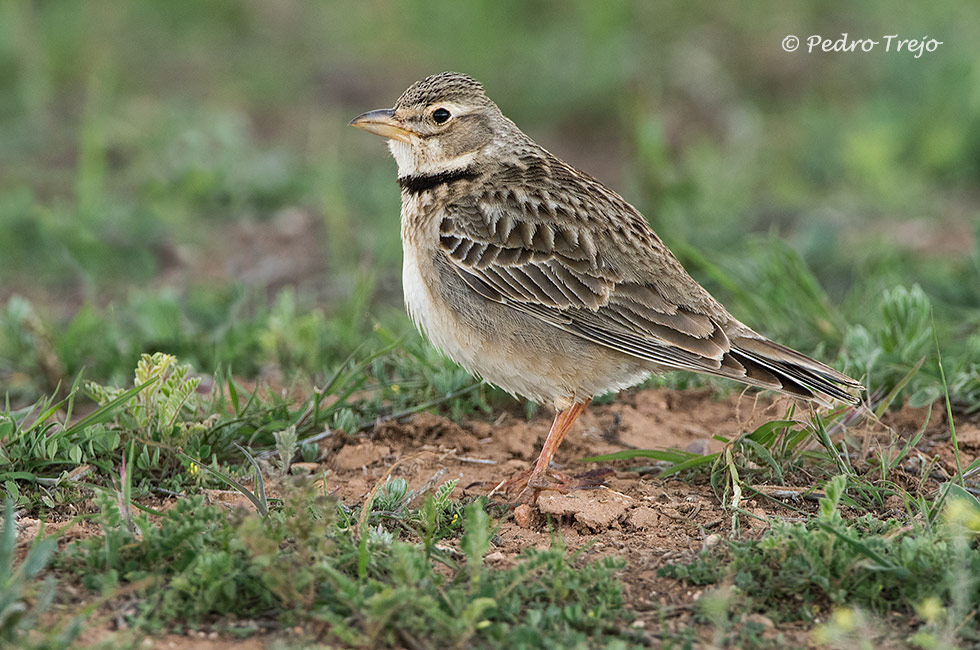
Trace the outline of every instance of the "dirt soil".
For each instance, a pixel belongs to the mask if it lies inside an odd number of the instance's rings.
[[[651,646],[658,646],[661,634],[690,627],[693,603],[702,591],[656,574],[666,563],[681,563],[733,533],[731,512],[724,510],[704,474],[686,475],[684,480],[656,478],[660,467],[648,458],[589,465],[576,460],[631,448],[654,449],[672,448],[707,454],[724,448],[714,435],[733,438],[769,420],[784,416],[791,401],[747,394],[716,398],[709,389],[682,391],[655,389],[620,395],[614,403],[591,407],[579,420],[554,459],[560,471],[571,475],[606,469],[606,486],[564,494],[543,491],[527,525],[519,525],[507,509],[486,562],[493,567],[511,566],[524,548],[549,546],[555,530],[571,550],[585,547],[583,561],[612,554],[626,559],[629,568],[621,574],[628,606],[639,614],[633,625],[646,631]],[[360,437],[335,436],[322,441],[320,462],[300,465],[347,505],[356,507],[388,475],[405,478],[410,490],[431,489],[452,478],[460,479],[453,497],[488,494],[495,484],[527,468],[536,456],[550,427],[550,414],[544,412],[529,422],[515,412],[505,412],[494,422],[474,420],[458,424],[435,414],[422,413],[402,422],[387,422]],[[757,486],[777,499],[747,498],[741,506],[754,516],[740,516],[738,535],[757,538],[775,518],[799,520],[799,514],[780,505],[779,498],[803,510],[815,510],[816,500],[803,494],[813,485],[800,476],[800,488]],[[884,422],[849,428],[850,444],[863,448],[862,458],[892,449],[923,427],[927,411],[905,408],[887,416]],[[955,464],[941,408],[936,408],[908,471],[909,489],[915,489],[916,463],[939,458],[934,473],[951,474]],[[142,647],[217,650],[228,647],[261,648],[267,641],[258,636],[244,643],[211,634],[194,633],[188,636],[171,635],[146,641]],[[980,454],[980,425],[976,418],[956,423],[964,467]],[[807,629],[782,626],[777,630],[794,647],[810,645]],[[899,501],[887,504],[882,516],[905,517]],[[212,499],[234,503],[242,499],[235,493],[211,491]],[[777,631],[769,619],[755,615],[773,639]],[[31,539],[31,522],[22,520],[21,540]],[[98,629],[87,631],[85,641],[98,639]],[[804,420],[807,414],[799,404],[796,417]],[[507,502],[506,496],[494,495],[494,501]],[[711,643],[708,629],[701,642]]]

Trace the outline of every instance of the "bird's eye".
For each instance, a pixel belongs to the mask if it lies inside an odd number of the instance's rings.
[[[437,108],[432,114],[432,119],[438,124],[444,123],[450,119],[451,115],[450,111],[444,108]]]

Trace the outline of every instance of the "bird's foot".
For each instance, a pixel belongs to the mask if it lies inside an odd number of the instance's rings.
[[[516,503],[534,505],[542,491],[550,490],[565,494],[575,490],[583,490],[598,489],[605,486],[605,478],[613,471],[609,469],[599,469],[571,476],[554,471],[542,472],[537,475],[530,469],[521,472],[510,479],[500,483],[491,491],[490,496],[498,493],[508,495],[517,494]]]

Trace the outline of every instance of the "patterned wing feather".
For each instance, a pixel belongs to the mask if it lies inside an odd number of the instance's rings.
[[[497,183],[489,196],[458,199],[445,210],[440,223],[440,247],[461,278],[477,293],[603,346],[666,367],[713,374],[822,401],[829,399],[855,400],[848,390],[860,387],[855,381],[810,358],[759,336],[733,318],[691,278],[636,211],[614,193],[554,159],[546,170],[528,165],[523,183]],[[563,203],[555,203],[555,195],[576,197]],[[554,184],[560,184],[565,193],[555,191]],[[500,189],[520,186],[521,191]],[[540,189],[529,194],[528,186]]]

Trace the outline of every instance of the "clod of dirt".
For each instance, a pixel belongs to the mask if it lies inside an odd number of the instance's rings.
[[[205,496],[208,503],[218,503],[235,508],[239,508],[248,509],[252,508],[252,503],[242,493],[235,490],[228,490],[210,489],[204,491]]]
[[[769,526],[768,516],[764,509],[760,508],[753,508],[747,511],[753,515],[745,517],[745,521],[749,529],[759,531],[763,530]]]
[[[690,453],[701,455],[707,455],[710,451],[709,439],[697,439],[692,441],[686,446],[685,450]]]
[[[660,522],[660,518],[658,512],[654,509],[646,506],[642,506],[631,511],[628,518],[629,523],[634,529],[641,530],[645,530],[657,528]]]
[[[463,452],[471,451],[479,447],[478,437],[447,418],[427,412],[417,413],[409,422],[390,422],[380,425],[375,432],[376,437],[399,447],[409,446],[415,448],[430,444]]]
[[[334,457],[334,466],[339,471],[358,470],[379,461],[390,454],[390,447],[369,441],[354,445],[348,445],[340,449]]]
[[[318,463],[310,462],[300,462],[291,464],[289,469],[292,474],[304,475],[308,475],[318,471],[319,467],[320,467]]]
[[[745,620],[756,624],[767,630],[774,629],[775,625],[771,619],[761,614],[749,614]]]
[[[887,497],[884,502],[884,506],[887,511],[902,511],[904,507],[904,501],[901,496],[894,494]]]
[[[956,425],[956,435],[958,443],[963,446],[976,447],[980,447],[980,426],[967,424],[969,425]]]
[[[625,517],[633,502],[629,497],[607,489],[582,491],[563,494],[547,491],[538,498],[538,509],[544,514],[572,517],[576,523],[592,531],[606,530]]]

